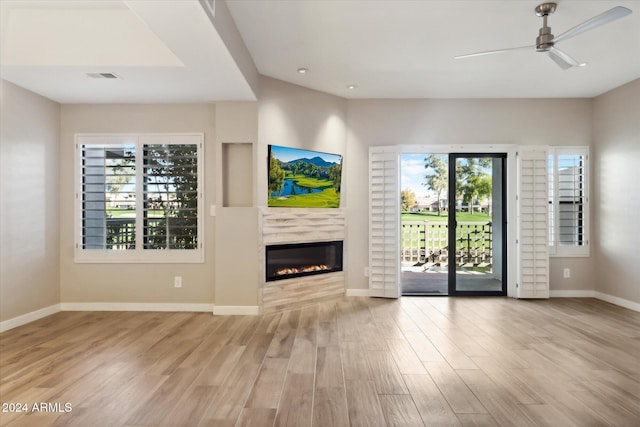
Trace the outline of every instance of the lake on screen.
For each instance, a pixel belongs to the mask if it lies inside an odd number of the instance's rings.
[[[322,191],[321,189],[305,187],[300,186],[296,184],[291,180],[284,179],[283,182],[283,188],[280,193],[274,192],[270,195],[273,197],[280,196],[284,196],[306,194],[317,193]]]

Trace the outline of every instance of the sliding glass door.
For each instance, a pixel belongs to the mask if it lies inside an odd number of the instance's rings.
[[[506,154],[441,154],[426,153],[422,154],[402,154],[400,164],[402,213],[401,218],[401,285],[403,295],[506,295]]]
[[[449,229],[454,231],[448,235],[448,246],[454,248],[449,266],[449,295],[506,295],[506,200],[505,196],[506,182],[506,154],[450,154],[449,161],[453,167],[449,174]]]
[[[400,154],[401,199],[401,270],[400,281],[403,295],[448,295],[449,291],[448,217],[449,158],[448,154],[419,153],[421,154]]]

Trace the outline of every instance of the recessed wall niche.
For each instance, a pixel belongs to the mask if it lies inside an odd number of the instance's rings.
[[[223,207],[253,207],[254,192],[253,185],[254,185],[253,148],[253,143],[222,143],[222,203]]]

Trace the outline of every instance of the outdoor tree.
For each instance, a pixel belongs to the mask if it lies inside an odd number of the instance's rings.
[[[109,171],[105,178],[105,183],[106,191],[110,196],[111,201],[115,204],[120,201],[119,199],[122,188],[130,182],[135,175],[135,156],[130,151],[125,151],[123,156],[115,159],[111,158],[106,159],[108,163],[107,166]]]
[[[487,158],[467,158],[456,166],[456,186],[457,192],[456,196],[462,196],[463,204],[468,206],[468,212],[473,215],[473,203],[475,199],[481,199],[491,194],[491,178],[487,170],[491,167],[491,159]]]
[[[416,194],[408,189],[405,189],[401,191],[401,203],[402,211],[407,211],[416,204]]]
[[[145,247],[159,249],[197,249],[197,205],[198,201],[197,174],[197,147],[192,144],[173,144],[169,145],[157,144],[150,144],[144,146],[144,163],[145,222]]]
[[[475,190],[475,195],[480,201],[486,197],[490,197],[492,193],[492,180],[490,175],[486,172],[480,176],[473,177],[473,182]]]
[[[438,209],[438,216],[442,215],[442,209],[441,202],[442,196],[446,193],[448,185],[448,180],[447,175],[448,171],[447,158],[445,155],[438,155],[430,154],[425,159],[425,168],[427,171],[423,185],[436,194]]]

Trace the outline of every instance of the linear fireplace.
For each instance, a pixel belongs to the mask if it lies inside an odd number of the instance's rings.
[[[343,241],[332,241],[328,242],[321,242],[275,245],[266,246],[266,282],[303,276],[327,273],[343,270]]]

